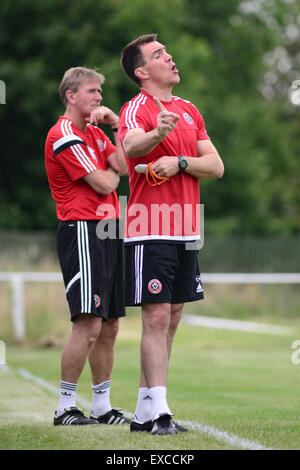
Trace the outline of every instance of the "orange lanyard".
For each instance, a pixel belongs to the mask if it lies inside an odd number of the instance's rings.
[[[155,186],[159,185],[169,180],[169,177],[164,177],[157,175],[151,166],[153,162],[149,162],[151,163],[148,163],[146,173],[146,179],[149,185],[154,186]],[[151,177],[152,181],[151,183],[150,179]]]

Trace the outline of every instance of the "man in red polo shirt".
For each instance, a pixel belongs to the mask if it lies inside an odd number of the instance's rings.
[[[74,66],[66,72],[60,85],[60,96],[66,107],[65,113],[49,131],[45,147],[45,164],[52,196],[56,203],[57,215],[59,221],[57,235],[57,249],[64,280],[72,321],[72,332],[62,354],[61,365],[60,398],[54,421],[54,425],[78,425],[104,423],[109,424],[122,424],[130,421],[118,410],[110,406],[110,379],[113,365],[114,345],[118,330],[118,318],[125,315],[123,288],[123,241],[116,236],[100,237],[97,228],[98,224],[109,216],[108,224],[112,234],[118,235],[119,204],[116,189],[119,183],[119,174],[128,174],[125,159],[117,134],[118,126],[118,116],[109,108],[101,105],[103,76],[94,70]],[[87,358],[91,367],[93,386],[92,416],[88,419],[76,405],[76,390],[79,378]],[[109,139],[104,132],[94,125],[100,123],[111,125],[114,136],[115,146]]]
[[[200,210],[199,179],[218,178],[223,175],[223,163],[206,132],[203,117],[192,103],[172,95],[172,88],[181,81],[175,64],[163,45],[157,41],[157,36],[153,34],[143,36],[131,42],[122,50],[121,63],[123,70],[140,87],[140,93],[124,105],[120,113],[119,134],[127,160],[129,172],[130,194],[128,205],[125,241],[126,289],[126,305],[142,306],[141,374],[139,394],[134,418],[131,423],[131,431],[147,431],[153,434],[174,434],[185,429],[173,420],[166,396],[168,366],[172,343],[181,316],[183,303],[203,299],[203,293],[196,250],[186,250],[186,243],[198,240],[200,236],[199,216]]]

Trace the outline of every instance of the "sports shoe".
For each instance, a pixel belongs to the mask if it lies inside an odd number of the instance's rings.
[[[151,432],[153,425],[153,421],[151,420],[144,422],[142,422],[138,421],[136,417],[134,416],[130,424],[130,431],[133,432]]]
[[[71,407],[69,408],[65,408],[65,412],[61,415],[57,417],[57,412],[55,412],[54,421],[54,425],[92,425],[97,424],[96,420],[85,417],[83,413],[79,408],[75,407]]]
[[[113,408],[105,414],[97,417],[92,413],[91,412],[90,418],[95,420],[100,424],[110,424],[108,425],[116,424],[114,425],[130,424],[130,419],[126,418],[122,412],[121,408]]]
[[[130,431],[133,432],[151,432],[153,425],[153,421],[151,420],[144,422],[140,422],[134,417],[131,421],[130,427]],[[178,432],[188,432],[188,429],[180,425],[176,422],[172,420]]]
[[[162,414],[157,419],[153,421],[153,426],[150,432],[151,434],[156,435],[166,435],[177,434],[178,432],[174,423],[170,415],[168,414]]]
[[[172,420],[174,424],[176,429],[180,432],[188,432],[188,429],[182,426],[176,422]]]

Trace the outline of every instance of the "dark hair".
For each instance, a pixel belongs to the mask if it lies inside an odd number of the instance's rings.
[[[158,35],[154,33],[141,36],[126,45],[122,51],[120,62],[122,68],[127,75],[139,86],[141,86],[141,83],[139,79],[135,74],[135,70],[139,67],[145,65],[144,57],[141,51],[140,46],[148,43],[156,41]]]

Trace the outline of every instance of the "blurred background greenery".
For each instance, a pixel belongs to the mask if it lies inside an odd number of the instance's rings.
[[[214,0],[207,2],[196,0],[87,0],[83,1],[53,0],[47,2],[40,0],[2,0],[0,12],[0,79],[6,83],[6,104],[0,106],[1,132],[0,205],[0,229],[34,231],[54,231],[57,223],[54,203],[50,196],[44,166],[44,142],[49,129],[64,111],[57,90],[64,71],[70,67],[80,65],[99,68],[106,78],[103,103],[118,112],[123,104],[139,91],[121,70],[119,63],[120,52],[129,41],[142,34],[156,32],[174,58],[180,72],[181,82],[172,92],[177,95],[192,101],[204,116],[208,133],[224,161],[225,174],[222,180],[201,182],[201,202],[205,204],[205,233],[221,236],[296,236],[300,233],[299,152],[299,97],[296,90],[292,93],[291,84],[300,77],[299,29],[300,25],[299,0]],[[128,179],[123,176],[118,194],[128,195]]]
[[[55,248],[56,211],[48,186],[44,165],[44,144],[48,130],[64,111],[58,95],[58,87],[64,72],[70,67],[80,65],[99,69],[106,77],[103,89],[103,103],[117,112],[138,90],[122,71],[119,64],[121,49],[138,35],[155,32],[172,55],[180,72],[181,83],[173,90],[174,94],[193,102],[204,116],[207,130],[225,163],[225,175],[220,181],[201,181],[201,201],[205,207],[205,244],[199,255],[202,272],[299,272],[300,246],[300,194],[299,190],[300,154],[300,86],[293,89],[291,85],[300,79],[300,54],[299,50],[300,0],[164,0],[87,0],[83,2],[66,0],[2,0],[0,11],[0,78],[6,85],[6,104],[0,104],[1,137],[0,196],[0,271],[59,271]],[[298,286],[248,286],[206,286],[206,302],[194,304],[193,311],[208,315],[281,322],[295,321],[300,302]],[[69,314],[62,284],[35,284],[26,285],[25,307],[28,339],[51,344],[66,337]],[[11,285],[3,281],[0,285],[0,312],[1,338],[13,339],[10,311]],[[128,195],[128,177],[122,177],[118,191],[120,195]],[[49,332],[54,333],[56,340],[49,338]],[[110,136],[110,128],[102,127]]]

